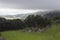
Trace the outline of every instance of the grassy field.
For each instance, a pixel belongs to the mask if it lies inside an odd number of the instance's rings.
[[[31,32],[30,33],[28,32],[14,31],[10,31],[2,32],[2,36],[6,38],[8,40],[60,40],[60,25],[52,25],[52,27],[41,33]]]

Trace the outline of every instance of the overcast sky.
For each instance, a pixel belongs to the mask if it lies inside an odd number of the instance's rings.
[[[7,9],[5,8],[17,9],[33,9],[31,10],[36,9],[49,9],[60,10],[60,0],[0,0],[0,8],[4,8]]]

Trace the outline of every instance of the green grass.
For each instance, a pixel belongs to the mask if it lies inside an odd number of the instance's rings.
[[[8,40],[60,40],[60,25],[52,25],[51,28],[50,28],[45,31],[41,33],[31,32],[32,33],[27,32],[15,31],[10,31],[2,32],[2,36],[6,38]]]

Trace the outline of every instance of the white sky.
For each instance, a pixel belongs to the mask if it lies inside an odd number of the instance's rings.
[[[51,9],[56,10],[60,10],[60,0],[0,0],[0,15],[13,15],[20,14],[33,13],[39,11],[38,9],[40,9],[40,11],[44,11],[44,9],[46,9],[50,10]],[[36,9],[38,10],[33,10]]]
[[[31,10],[25,9],[16,9],[4,8],[0,8],[0,15],[12,15],[21,14],[32,13],[39,11],[40,10],[35,10],[29,9]],[[41,11],[43,11],[42,9]]]

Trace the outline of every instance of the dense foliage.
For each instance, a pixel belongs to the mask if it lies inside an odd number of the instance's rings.
[[[60,23],[59,19],[60,21],[60,16],[56,16],[52,18],[49,19],[49,18],[41,16],[42,15],[30,15],[25,19],[24,20],[18,19],[8,20],[4,18],[0,18],[0,31],[15,30],[18,30],[28,28],[37,28],[38,30],[38,28],[42,29],[43,28],[50,27],[52,23]]]
[[[44,28],[48,25],[50,25],[50,21],[47,19],[39,15],[33,16],[35,15],[29,15],[26,19],[22,21],[23,20],[19,19],[7,20],[4,18],[0,18],[0,31],[11,30],[16,30],[23,29],[28,27],[33,28],[31,27],[36,28]]]

